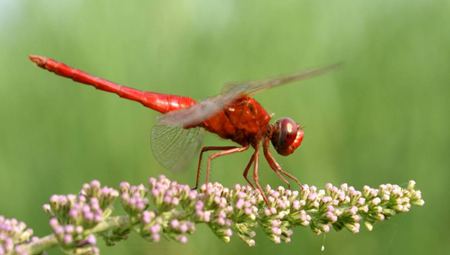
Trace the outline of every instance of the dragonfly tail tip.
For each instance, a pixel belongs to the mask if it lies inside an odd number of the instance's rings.
[[[29,59],[36,64],[41,67],[45,65],[47,61],[47,58],[41,56],[35,55],[29,55]]]

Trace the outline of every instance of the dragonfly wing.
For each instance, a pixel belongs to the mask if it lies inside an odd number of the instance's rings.
[[[235,86],[225,93],[223,93],[214,97],[208,98],[188,108],[170,112],[163,115],[158,118],[159,124],[171,126],[185,127],[194,126],[213,116],[213,115],[222,110],[236,99],[245,94],[246,94],[247,86]]]
[[[174,126],[160,125],[156,125],[152,128],[151,139],[151,145],[154,156],[159,163],[165,168],[176,171],[184,168],[191,162],[193,158],[196,158],[201,147],[204,133],[202,128],[191,128],[187,129]]]
[[[318,68],[315,68],[306,70],[292,74],[282,76],[270,79],[250,81],[246,82],[232,83],[226,85],[224,89],[224,94],[231,90],[235,90],[235,87],[245,87],[245,94],[252,94],[257,92],[263,90],[283,85],[289,83],[297,81],[305,80],[317,76],[324,74],[339,67],[342,64],[338,63]]]
[[[164,125],[184,127],[194,126],[213,116],[213,115],[222,110],[228,105],[241,96],[252,94],[262,90],[282,85],[288,83],[308,79],[320,75],[337,68],[341,64],[335,64],[320,68],[312,69],[289,75],[287,75],[272,79],[245,82],[232,84],[228,84],[220,95],[206,99],[188,108],[166,113],[159,118],[159,123]]]

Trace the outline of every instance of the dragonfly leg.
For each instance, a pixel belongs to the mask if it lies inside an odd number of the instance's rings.
[[[269,139],[266,139],[263,145],[264,155],[269,164],[271,168],[278,177],[287,185],[290,190],[291,186],[287,179],[283,176],[281,171],[278,169],[282,169],[281,168],[277,162],[274,159],[269,150]]]
[[[199,181],[201,168],[202,157],[204,152],[214,150],[227,150],[236,148],[240,148],[241,147],[231,146],[205,146],[204,148],[203,146],[200,152],[198,163],[195,186],[192,189],[194,190],[198,188]]]
[[[259,175],[258,171],[259,163],[258,165],[259,157],[259,146],[255,146],[255,151],[252,157],[254,161],[253,178],[254,181],[258,191],[259,191],[263,198],[267,206],[269,204],[268,200],[259,182]]]
[[[243,173],[243,176],[249,185],[254,189],[256,188],[254,186],[248,178],[248,173],[251,166],[254,161],[254,155],[252,155]]]
[[[277,175],[281,179],[287,184],[290,189],[290,185],[286,179],[281,175],[283,175],[289,178],[294,181],[298,185],[301,187],[301,183],[300,182],[296,177],[284,170],[282,168],[272,155],[269,150],[269,139],[266,139],[263,146],[264,152],[265,157],[267,161],[272,169]]]
[[[206,183],[208,183],[210,173],[211,161],[216,158],[222,156],[231,154],[244,151],[248,149],[249,147],[248,145],[243,147],[229,146],[206,146],[202,148],[200,153],[197,170],[195,187],[193,187],[193,189],[197,189],[198,187],[201,168],[201,164],[203,153],[207,151],[214,150],[221,150],[220,152],[212,154],[208,158],[206,173]]]
[[[205,183],[207,183],[209,182],[209,178],[211,166],[211,161],[216,158],[227,155],[234,154],[232,153],[242,152],[248,149],[249,147],[249,145],[242,147],[237,147],[229,149],[224,150],[213,154],[208,157],[206,173],[206,176]]]

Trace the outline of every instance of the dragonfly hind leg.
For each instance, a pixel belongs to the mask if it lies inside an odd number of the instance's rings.
[[[248,178],[248,173],[252,164],[253,164],[255,158],[254,155],[252,155],[243,173],[243,176],[249,185],[254,189],[256,188],[254,186]]]
[[[198,166],[197,170],[195,187],[193,187],[193,189],[197,189],[198,187],[200,175],[202,157],[204,152],[214,150],[221,150],[218,152],[213,154],[208,157],[206,173],[206,183],[208,183],[209,179],[211,165],[211,161],[216,158],[223,156],[228,155],[239,152],[243,152],[249,148],[248,144],[247,146],[242,147],[232,146],[206,146],[202,148],[199,157]]]
[[[258,170],[259,166],[259,149],[257,145],[255,148],[255,151],[252,157],[254,164],[253,175],[253,179],[255,183],[256,187],[256,188],[263,198],[266,205],[269,205],[269,202],[266,195],[259,182],[259,174]]]

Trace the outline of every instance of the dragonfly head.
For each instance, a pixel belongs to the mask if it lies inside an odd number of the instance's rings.
[[[275,122],[272,127],[271,140],[272,144],[276,150],[280,155],[286,156],[294,152],[301,144],[303,139],[304,133],[302,128],[295,121],[290,118],[282,118]]]

